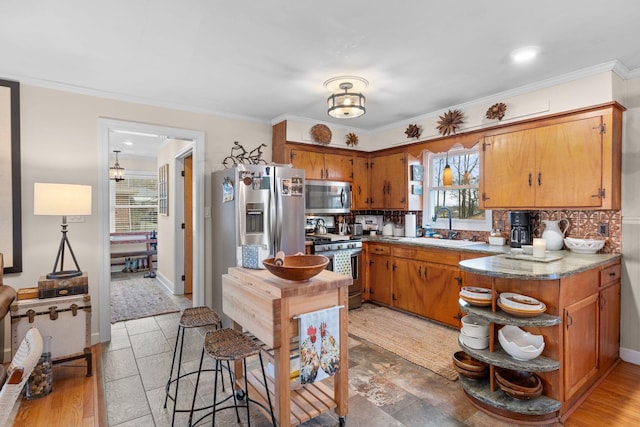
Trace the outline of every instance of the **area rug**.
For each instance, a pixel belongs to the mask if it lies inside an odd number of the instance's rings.
[[[181,311],[163,290],[157,278],[148,278],[138,277],[136,278],[111,281],[111,323],[148,317],[161,314],[176,312]]]
[[[458,379],[458,375],[452,364],[452,355],[460,349],[458,343],[458,332],[453,329],[410,315],[382,307],[369,308],[365,306],[361,309],[349,310],[349,317],[348,332],[353,335],[383,348],[409,361],[432,371],[450,380],[454,381]]]

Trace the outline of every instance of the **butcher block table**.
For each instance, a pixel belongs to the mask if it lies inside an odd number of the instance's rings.
[[[351,277],[325,270],[307,281],[291,281],[279,278],[267,271],[232,267],[222,278],[223,313],[234,321],[234,327],[245,330],[260,340],[267,355],[271,355],[274,368],[273,378],[267,376],[268,387],[278,425],[282,427],[299,425],[333,408],[340,419],[340,425],[344,425],[348,408],[348,287],[352,282]],[[295,316],[337,306],[345,307],[339,311],[340,369],[333,378],[333,388],[326,384],[326,380],[304,385],[290,381],[290,356],[297,352],[298,332],[298,321]],[[262,375],[258,369],[248,373],[249,396],[267,407],[266,390]],[[236,388],[245,383],[240,362],[235,365]]]

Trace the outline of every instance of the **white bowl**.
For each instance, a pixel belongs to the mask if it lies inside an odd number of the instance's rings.
[[[543,308],[544,304],[536,299],[528,296],[515,293],[508,292],[504,292],[500,294],[500,302],[504,305],[511,308],[519,310],[532,311],[538,311]]]
[[[462,327],[462,332],[469,336],[480,337],[487,337],[489,333],[489,322],[482,319],[476,316],[472,315],[466,315],[461,319]]]
[[[568,237],[564,239],[565,246],[572,252],[587,254],[593,254],[597,253],[601,249],[602,249],[606,241],[602,239],[580,239]]]
[[[473,299],[480,300],[491,300],[492,294],[491,289],[478,287],[472,287],[468,286],[466,287],[462,287],[461,292],[460,290],[460,295]]]
[[[461,331],[460,338],[464,345],[470,348],[480,350],[488,348],[489,340],[488,336],[484,337],[476,337],[465,334],[464,331]]]
[[[504,350],[515,359],[523,361],[534,359],[541,354],[545,345],[543,335],[534,335],[516,326],[507,325],[498,330],[498,338],[501,345]]]

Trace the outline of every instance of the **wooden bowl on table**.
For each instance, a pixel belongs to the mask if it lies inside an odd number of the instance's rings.
[[[283,265],[276,265],[274,262],[275,258],[268,258],[262,261],[266,269],[271,273],[278,277],[289,280],[298,281],[302,281],[307,280],[315,276],[325,269],[329,262],[327,257],[320,255],[308,255],[300,254],[296,255],[285,256]]]

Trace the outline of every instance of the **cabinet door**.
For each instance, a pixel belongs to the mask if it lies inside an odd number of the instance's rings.
[[[326,153],[324,156],[324,166],[325,170],[323,179],[342,181],[353,181],[353,157],[350,155],[332,154]]]
[[[405,258],[393,258],[393,304],[396,308],[420,315],[424,314],[424,289],[426,285],[426,264]]]
[[[325,173],[324,168],[324,154],[311,151],[296,149],[292,149],[290,152],[290,157],[292,165],[296,168],[303,169],[305,170],[305,179],[322,179]]]
[[[620,281],[600,291],[600,310],[600,358],[599,369],[606,370],[618,359],[619,355],[620,323]]]
[[[598,294],[596,293],[566,307],[564,314],[564,358],[565,400],[569,399],[593,379],[598,371],[599,333],[599,317]]]
[[[602,135],[601,130],[602,120],[601,116],[584,119],[536,129],[536,207],[599,207],[602,203],[600,192],[602,185]]]
[[[425,309],[423,315],[430,319],[456,327],[460,327],[460,316],[458,303],[461,279],[459,269],[452,267],[435,264],[427,264],[425,270],[426,274],[425,285]]]
[[[372,158],[373,165],[371,171],[371,187],[372,203],[371,208],[376,209],[405,209],[407,204],[407,182],[406,159],[404,152],[398,154],[379,156]]]
[[[354,173],[352,190],[353,188],[353,209],[355,210],[370,209],[370,162],[368,158],[360,157],[354,157]]]
[[[503,207],[532,207],[535,203],[535,130],[527,130],[486,137],[484,140],[481,153],[481,191],[480,207],[484,209]]]
[[[370,296],[371,300],[387,305],[392,305],[391,265],[391,256],[371,254],[369,256],[369,280]]]

